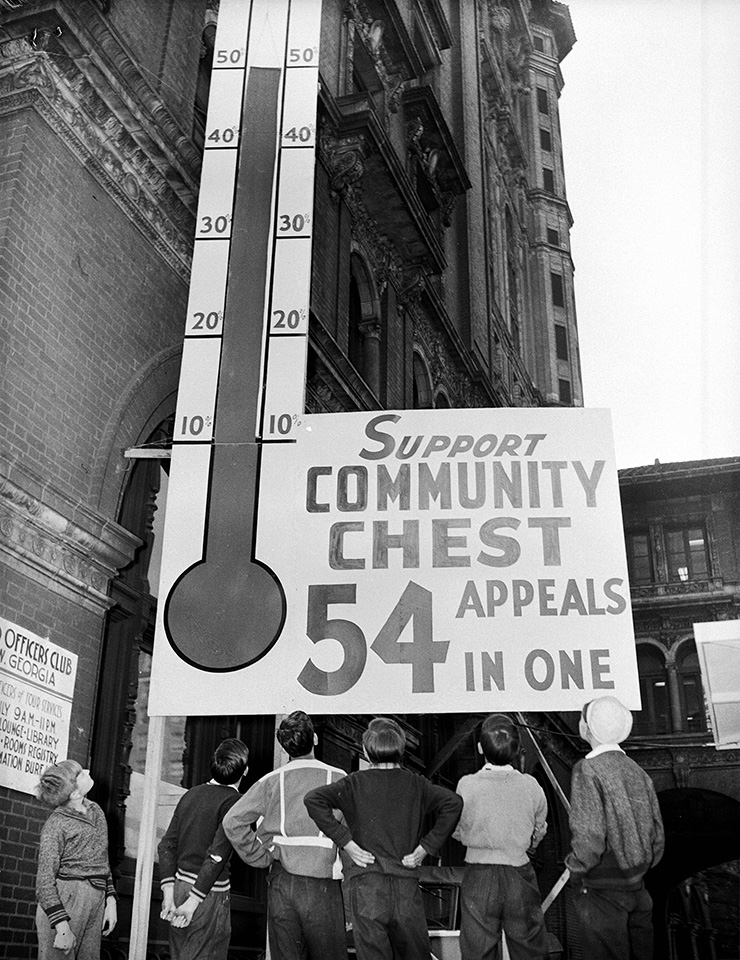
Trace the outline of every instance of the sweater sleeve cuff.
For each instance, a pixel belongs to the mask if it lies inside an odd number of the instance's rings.
[[[46,914],[52,927],[56,927],[60,923],[64,921],[70,922],[69,915],[61,904],[55,904],[48,908],[43,908]]]
[[[163,890],[165,886],[174,886],[175,880],[174,875],[169,877],[165,877],[160,880],[160,886]]]
[[[338,824],[339,829],[332,831],[332,836],[329,838],[342,850],[353,838],[350,829],[344,825]]]

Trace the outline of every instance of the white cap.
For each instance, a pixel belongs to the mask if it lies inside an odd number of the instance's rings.
[[[601,744],[618,744],[628,737],[632,729],[633,719],[631,712],[614,696],[604,696],[587,703],[583,710],[583,716],[594,738]]]

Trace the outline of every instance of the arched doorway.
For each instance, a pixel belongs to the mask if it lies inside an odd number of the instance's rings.
[[[127,956],[139,834],[141,821],[148,724],[147,707],[158,598],[159,560],[164,521],[169,464],[167,458],[135,459],[122,496],[117,522],[142,540],[133,562],[112,582],[110,592],[113,603],[106,622],[98,688],[91,771],[96,783],[94,798],[104,808],[109,826],[111,859],[119,900],[119,921],[113,934],[103,943],[104,960]],[[225,737],[238,737],[247,743],[251,752],[246,788],[273,767],[274,716],[167,717],[163,762],[158,793],[157,831],[161,836],[182,793],[195,784],[209,779],[209,762],[216,745]],[[254,956],[264,947],[265,877],[235,859],[232,868],[232,956],[242,958]],[[163,960],[169,956],[166,924],[159,920],[159,888],[155,871],[150,918],[147,957]],[[172,417],[162,422],[142,446],[169,447],[172,439]]]
[[[711,932],[715,925],[727,918],[723,902],[713,868],[735,863],[734,876],[738,877],[737,864],[740,859],[740,802],[727,795],[705,789],[684,788],[664,791],[658,795],[666,833],[666,849],[662,861],[647,875],[646,882],[655,903],[656,956],[678,960],[686,957],[695,960],[725,960],[714,949]],[[733,907],[737,918],[738,900],[736,888]]]

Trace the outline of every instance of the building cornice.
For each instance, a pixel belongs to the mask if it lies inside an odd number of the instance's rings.
[[[189,276],[201,156],[191,141],[183,133],[118,41],[92,0],[83,0],[72,8],[47,4],[4,21],[0,49],[0,113],[7,114],[27,107],[35,110],[106,190],[109,195],[184,280]]]
[[[100,517],[82,503],[68,496],[24,467],[19,461],[0,456],[0,551],[4,564],[55,593],[92,612],[103,613],[111,606],[108,590],[110,581],[120,569],[130,563],[141,540],[117,524]]]

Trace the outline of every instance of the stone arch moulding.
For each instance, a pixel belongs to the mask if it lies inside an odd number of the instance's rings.
[[[97,485],[97,507],[101,514],[113,518],[117,516],[131,463],[122,455],[125,449],[145,442],[157,425],[175,412],[182,350],[179,344],[154,356],[131,381],[103,432],[91,482],[94,501]]]
[[[665,644],[660,641],[648,636],[636,638],[636,647],[639,652],[639,647],[643,646],[650,647],[660,652],[666,662],[668,661],[669,653],[668,649]]]
[[[360,296],[362,321],[380,319],[380,302],[374,277],[368,265],[368,259],[357,243],[353,241],[351,246],[350,271],[356,282]]]
[[[688,647],[693,647],[693,652],[697,651],[695,639],[692,631],[688,631],[671,645],[670,651],[666,655],[666,662],[677,665],[686,654]]]
[[[431,408],[433,405],[432,384],[433,382],[430,369],[426,359],[419,348],[415,346],[413,352],[413,382],[415,397],[414,407],[421,409]]]

